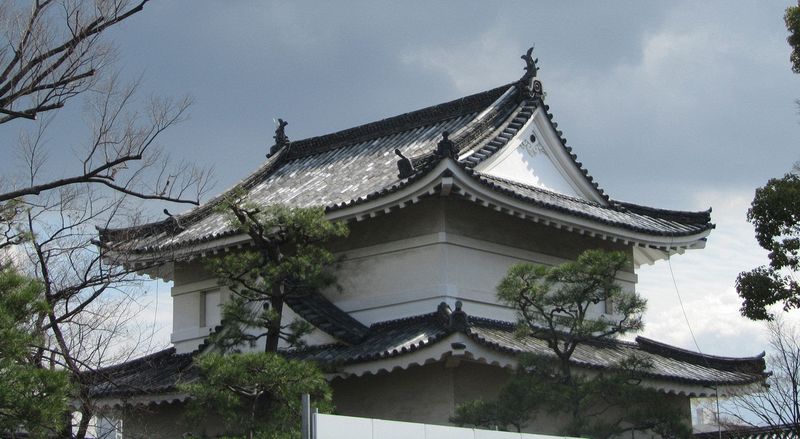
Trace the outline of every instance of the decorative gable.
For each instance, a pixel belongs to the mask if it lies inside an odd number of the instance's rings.
[[[525,124],[502,149],[477,166],[476,170],[483,174],[501,178],[537,188],[588,201],[608,205],[607,201],[587,179],[582,170],[578,168],[563,144],[558,132],[554,128],[543,108],[539,107]]]

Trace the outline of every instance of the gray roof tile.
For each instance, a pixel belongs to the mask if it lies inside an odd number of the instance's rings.
[[[518,125],[527,121],[542,102],[538,97],[520,101],[508,85],[454,101],[324,136],[293,142],[272,156],[260,169],[236,186],[247,191],[251,200],[260,204],[281,203],[298,207],[321,206],[330,211],[359,204],[405,187],[432,170],[441,158],[433,153],[443,131],[451,131],[451,138],[461,152],[478,148],[459,165],[483,184],[533,204],[583,218],[647,234],[663,236],[688,236],[712,228],[708,212],[676,212],[617,202],[609,199],[577,161],[577,165],[609,205],[587,202],[475,172],[473,168],[500,150],[513,135]],[[212,209],[227,194],[222,194],[190,212],[178,216],[179,228],[173,218],[135,228],[101,231],[101,241],[117,248],[135,252],[154,252],[188,246],[233,234],[222,214]],[[416,173],[406,180],[397,179],[395,148],[399,148],[415,165]],[[571,151],[562,138],[562,146]]]
[[[462,332],[477,343],[499,352],[514,355],[525,353],[555,357],[544,340],[531,336],[517,336],[514,323],[466,316],[466,327],[453,325],[449,308],[441,306],[438,312],[374,324],[363,334],[361,340],[352,344],[340,343],[308,347],[284,352],[289,358],[315,361],[332,368],[401,356],[430,346],[456,332]],[[704,385],[743,385],[761,381],[766,377],[764,355],[746,358],[731,358],[700,354],[674,347],[638,336],[635,342],[614,340],[581,343],[575,351],[571,360],[579,367],[602,369],[612,367],[633,355],[649,361],[652,367],[644,373],[652,378],[680,384]],[[178,380],[191,381],[197,377],[191,365],[193,354],[178,354],[171,348],[155,354],[95,372],[94,377],[96,383],[90,392],[95,396],[113,397],[174,392]]]

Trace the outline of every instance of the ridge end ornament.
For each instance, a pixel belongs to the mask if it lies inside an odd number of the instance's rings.
[[[518,82],[519,95],[521,99],[530,99],[536,97],[542,98],[543,94],[543,89],[541,81],[537,78],[538,74],[538,58],[533,58],[533,51],[535,46],[531,46],[520,58],[525,61],[526,65],[524,68],[525,72],[523,76]]]
[[[275,134],[273,137],[275,144],[270,148],[269,152],[266,157],[268,158],[274,155],[274,154],[290,144],[291,143],[288,137],[285,133],[285,128],[289,123],[278,117],[277,122],[278,125],[275,130]]]
[[[397,163],[398,171],[398,179],[405,179],[409,177],[414,174],[415,170],[413,165],[410,159],[403,155],[399,148],[394,151],[399,158]]]
[[[437,147],[435,151],[436,154],[441,157],[448,157],[457,160],[459,151],[454,142],[449,139],[449,131],[446,130],[442,132],[442,139],[437,143]]]

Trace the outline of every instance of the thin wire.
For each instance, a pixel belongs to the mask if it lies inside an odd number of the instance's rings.
[[[159,285],[160,281],[156,279],[156,292],[154,312],[153,322],[151,330],[151,334],[150,339],[148,343],[148,352],[152,349],[153,342],[155,335],[157,320],[158,315],[159,289]]]
[[[677,284],[676,280],[671,263],[671,257],[668,255],[667,260],[672,280],[679,303],[686,323],[693,341],[698,353],[702,354],[702,352],[697,341],[688,318]]]
[[[703,355],[691,326],[682,300],[671,263],[671,258],[668,253],[667,260],[669,269],[672,280],[679,303],[686,323],[693,341],[696,349],[699,354]],[[716,421],[719,439],[722,439],[722,434],[720,418],[720,407],[718,387],[716,385],[712,387],[715,392],[716,406]],[[710,366],[706,360],[706,362],[708,367]]]

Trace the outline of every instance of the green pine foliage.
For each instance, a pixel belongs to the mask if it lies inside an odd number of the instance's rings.
[[[332,408],[332,394],[324,375],[313,363],[286,359],[275,353],[239,353],[226,355],[209,354],[198,357],[195,362],[200,374],[199,381],[179,386],[191,396],[188,405],[188,418],[193,425],[203,425],[211,412],[223,419],[227,431],[235,437],[272,439],[299,438],[301,394],[309,393],[314,404],[321,412],[330,412]]]
[[[497,288],[499,299],[517,310],[520,318],[518,330],[521,334],[530,334],[544,339],[563,364],[566,372],[569,367],[568,361],[578,344],[586,340],[599,339],[641,330],[643,325],[641,317],[647,302],[635,293],[623,291],[615,281],[616,273],[631,263],[624,254],[591,250],[583,253],[576,260],[552,267],[522,263],[512,266]],[[590,308],[606,302],[613,304],[614,312],[595,319],[589,318]]]
[[[646,301],[635,293],[624,291],[615,281],[617,273],[632,264],[624,254],[590,250],[580,255],[576,260],[552,267],[529,264],[519,264],[511,267],[498,287],[498,298],[517,309],[519,317],[517,332],[519,336],[532,336],[545,340],[553,355],[520,355],[517,371],[500,391],[497,399],[490,401],[474,401],[460,405],[451,421],[457,424],[496,429],[520,431],[527,426],[534,426],[537,418],[565,417],[564,435],[603,439],[628,434],[633,431],[649,431],[666,438],[691,436],[690,426],[686,425],[681,409],[664,403],[665,395],[640,384],[650,365],[638,357],[628,358],[606,369],[592,371],[576,368],[571,358],[576,348],[584,343],[600,343],[617,336],[642,329],[642,315],[646,306]],[[603,305],[607,302],[613,304],[613,312],[596,316],[591,308]]]
[[[27,431],[34,437],[44,437],[48,433],[59,429],[68,410],[68,399],[71,387],[68,375],[62,371],[45,369],[31,363],[28,359],[34,346],[38,346],[39,335],[32,332],[31,316],[46,312],[46,304],[40,299],[42,286],[38,282],[21,275],[10,267],[0,270],[0,435],[9,434],[18,431]]]
[[[800,286],[795,277],[800,265],[800,176],[796,173],[788,173],[782,177],[769,180],[765,186],[757,189],[746,218],[755,226],[756,238],[760,246],[769,252],[769,265],[758,267],[748,272],[740,273],[736,281],[736,288],[743,301],[741,312],[744,316],[754,320],[771,320],[772,316],[768,308],[780,302],[786,310],[800,307]]]
[[[260,338],[266,338],[266,351],[276,351],[280,338],[295,346],[301,345],[301,338],[313,329],[308,324],[298,320],[288,325],[280,325],[285,300],[292,295],[316,294],[319,289],[335,284],[335,279],[329,268],[338,260],[324,245],[329,240],[347,235],[348,231],[344,223],[328,221],[322,208],[292,208],[281,205],[260,207],[243,202],[241,197],[234,196],[220,208],[238,231],[248,235],[252,241],[252,246],[210,261],[211,269],[232,293],[232,297],[223,307],[223,330],[214,333],[212,341],[226,350],[236,350],[244,341],[253,344]]]
[[[204,354],[194,361],[200,373],[198,381],[180,386],[191,395],[187,409],[188,420],[200,426],[211,412],[223,420],[226,432],[237,437],[278,439],[299,437],[300,395],[309,392],[316,407],[323,411],[331,410],[331,391],[323,374],[314,363],[288,360],[277,353],[279,340],[284,340],[291,346],[302,346],[302,337],[314,329],[306,322],[298,319],[288,324],[281,324],[285,301],[296,295],[317,294],[320,289],[336,283],[331,268],[338,260],[325,246],[329,240],[347,235],[348,230],[343,223],[328,221],[322,208],[292,208],[280,205],[262,207],[245,202],[242,193],[237,193],[221,204],[220,211],[237,230],[250,238],[252,245],[210,261],[210,268],[232,293],[222,310],[222,326],[210,338],[225,354]],[[261,338],[266,338],[266,353],[238,353],[243,343],[255,344]]]
[[[795,73],[800,73],[800,2],[798,5],[788,7],[785,12],[784,19],[789,35],[787,41],[792,49],[790,59],[792,66],[792,71]]]

